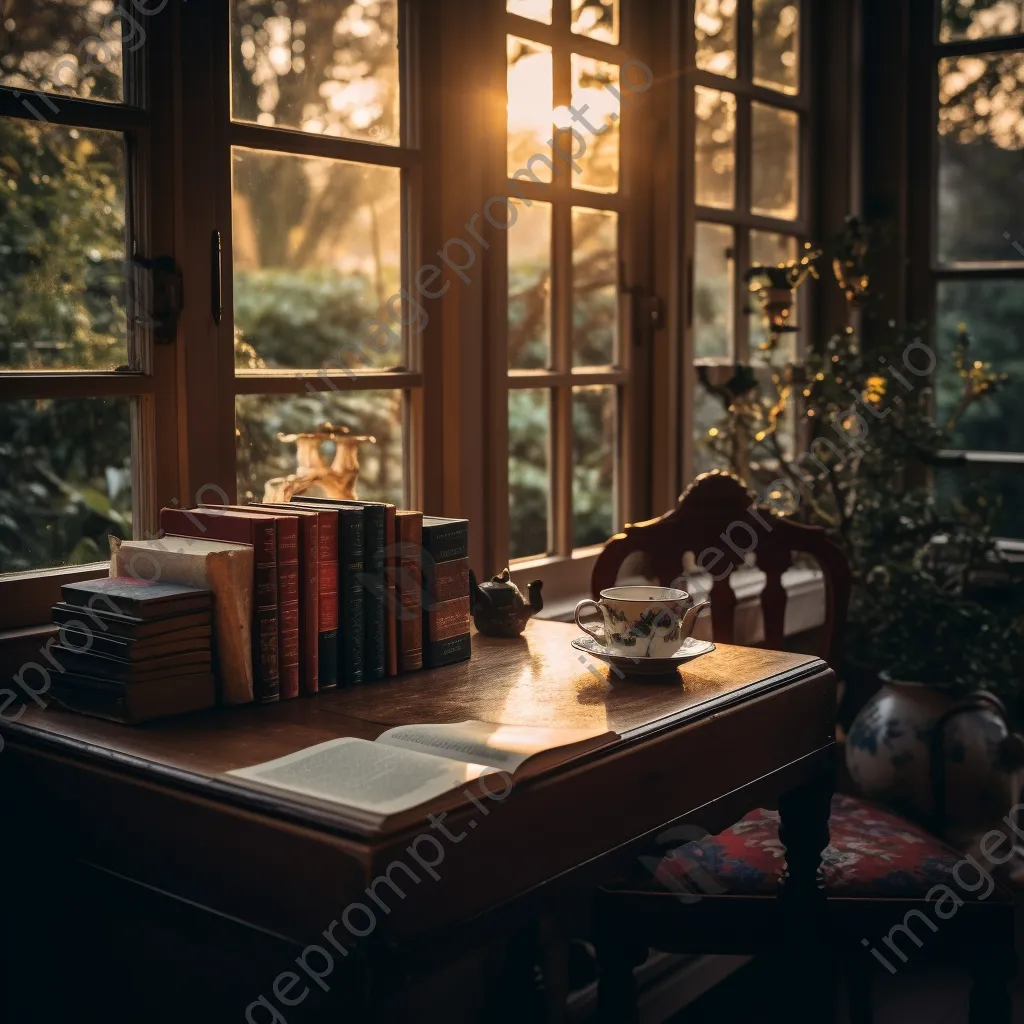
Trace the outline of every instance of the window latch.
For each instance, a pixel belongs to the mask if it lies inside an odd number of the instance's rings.
[[[632,297],[634,343],[639,346],[645,344],[654,332],[664,327],[664,306],[659,296],[640,285],[624,286],[620,289]]]
[[[135,256],[132,260],[134,266],[151,272],[150,309],[148,317],[134,317],[133,322],[138,325],[151,327],[156,344],[171,344],[175,341],[178,324],[183,307],[183,276],[173,257],[164,255],[150,259]]]

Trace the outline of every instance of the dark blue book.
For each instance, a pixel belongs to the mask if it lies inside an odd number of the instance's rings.
[[[387,673],[387,603],[385,573],[385,566],[388,541],[386,533],[386,517],[388,506],[384,503],[355,501],[345,503],[362,508],[364,516],[364,569],[362,578],[364,595],[364,681],[375,681],[383,678]]]

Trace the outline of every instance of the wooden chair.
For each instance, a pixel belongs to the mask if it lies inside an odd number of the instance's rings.
[[[909,822],[853,796],[833,797],[829,847],[825,850],[819,920],[831,956],[840,953],[848,976],[852,1024],[871,1024],[870,976],[873,970],[898,971],[913,954],[951,952],[973,968],[970,1024],[1009,1024],[1011,1011],[1006,986],[1014,970],[1012,900],[999,886],[967,892],[977,873],[957,884],[961,854]],[[594,935],[599,971],[599,1020],[619,1024],[637,1020],[633,971],[652,948],[673,953],[759,954],[778,950],[788,927],[782,902],[774,896],[784,872],[777,813],[758,809],[722,834],[679,845],[681,838],[668,829],[665,846],[642,859],[648,869],[601,889],[596,898]],[[713,640],[727,644],[734,641],[736,599],[729,578],[751,553],[767,579],[761,597],[766,647],[783,648],[786,596],[781,577],[799,552],[816,559],[824,575],[826,608],[820,655],[836,669],[850,592],[850,569],[843,553],[820,529],[779,518],[730,474],[716,472],[700,477],[683,495],[677,508],[660,519],[628,527],[600,554],[591,579],[595,598],[614,582],[627,557],[641,551],[647,576],[664,585],[678,585],[685,553],[691,552],[714,579],[710,592]],[[819,1019],[833,1019],[828,985],[817,988]],[[947,885],[963,905],[929,899],[942,892],[934,887]],[[804,936],[803,952],[812,956],[815,938]],[[814,982],[815,968],[801,982]]]

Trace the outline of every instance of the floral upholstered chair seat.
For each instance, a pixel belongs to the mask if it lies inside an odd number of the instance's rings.
[[[925,831],[882,808],[852,796],[837,795],[833,798],[830,822],[830,844],[823,853],[825,888],[829,896],[923,898],[936,885],[947,884],[963,856]],[[779,813],[759,808],[722,833],[681,846],[662,857],[654,876],[659,885],[674,891],[699,889],[699,875],[710,876],[720,890],[737,895],[766,895],[775,893],[785,865],[785,851],[778,834]]]

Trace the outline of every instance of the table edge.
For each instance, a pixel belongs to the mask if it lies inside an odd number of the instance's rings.
[[[311,798],[307,800],[293,794],[280,796],[218,775],[195,772],[78,738],[15,722],[0,722],[0,736],[20,749],[76,760],[84,767],[122,774],[146,784],[157,785],[226,805],[230,809],[254,813],[366,845],[402,834],[406,829],[403,823],[389,829],[384,818]],[[753,699],[832,670],[820,658],[808,657],[808,661],[728,694],[712,698],[619,734],[620,741],[558,764],[552,771],[531,776],[530,781],[548,777],[557,772],[577,769],[586,762],[663,735],[668,732],[691,725]]]

